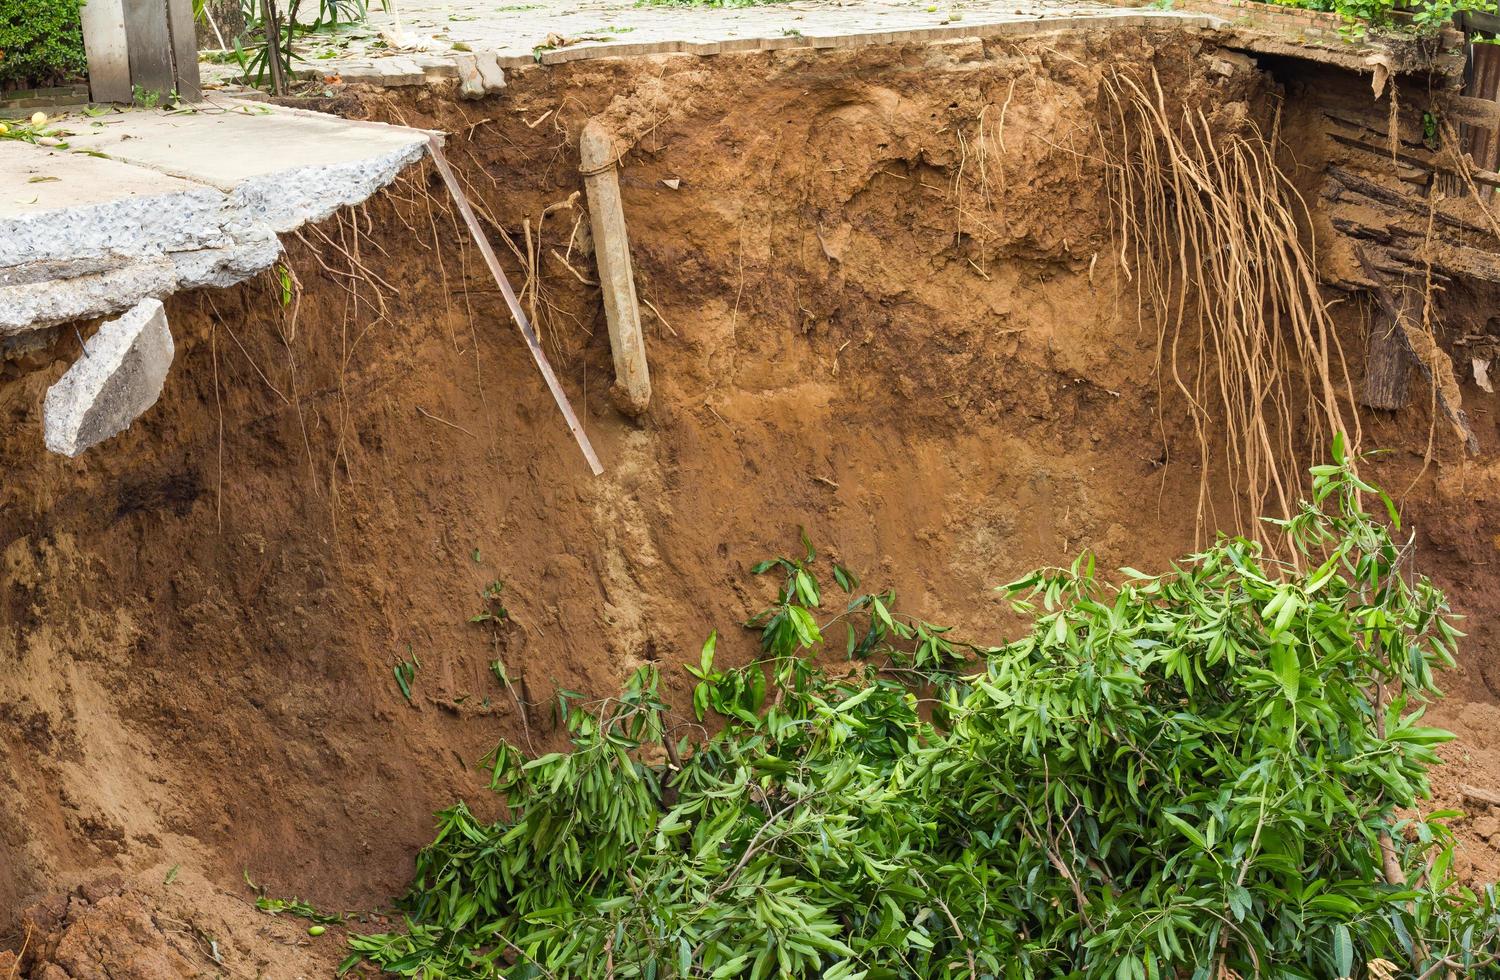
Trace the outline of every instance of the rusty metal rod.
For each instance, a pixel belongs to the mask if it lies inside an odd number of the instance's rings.
[[[474,239],[512,314],[521,334],[557,405],[595,476],[603,474],[603,468],[539,342],[537,337],[467,199],[442,151],[439,136],[433,135],[428,138],[432,158]]]

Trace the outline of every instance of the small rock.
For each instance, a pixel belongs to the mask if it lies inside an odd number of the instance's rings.
[[[1500,832],[1500,818],[1493,816],[1484,816],[1473,820],[1472,827],[1475,834],[1488,840],[1493,840]]]
[[[96,903],[107,897],[120,894],[124,888],[124,879],[118,874],[112,874],[82,885],[79,889],[79,894],[91,904]]]
[[[492,50],[475,54],[476,63],[486,94],[492,94],[506,87],[505,73],[498,63],[496,53]]]

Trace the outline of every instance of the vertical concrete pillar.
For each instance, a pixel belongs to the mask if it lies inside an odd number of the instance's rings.
[[[651,387],[618,179],[614,142],[604,124],[595,118],[585,125],[580,138],[580,169],[584,177],[599,281],[602,290],[617,382],[611,392],[618,407],[628,415],[639,416],[648,409]]]

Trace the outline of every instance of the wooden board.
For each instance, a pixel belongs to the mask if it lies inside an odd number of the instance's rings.
[[[88,0],[80,10],[88,64],[90,96],[94,102],[130,102],[132,97],[123,0]]]
[[[138,87],[146,93],[156,93],[162,99],[176,88],[172,62],[172,47],[165,0],[124,0],[126,38],[129,49],[129,61],[132,86]]]
[[[193,0],[168,0],[167,7],[169,28],[172,40],[172,58],[175,76],[175,89],[180,99],[189,102],[201,101],[197,40],[193,12]]]
[[[1370,328],[1361,401],[1368,407],[1389,410],[1399,410],[1408,404],[1408,381],[1409,365],[1404,335],[1399,324],[1389,321],[1382,311]],[[1403,312],[1411,316],[1414,290],[1403,290],[1397,301],[1403,303]]]

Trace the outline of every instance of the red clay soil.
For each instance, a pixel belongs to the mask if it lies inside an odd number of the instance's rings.
[[[389,908],[440,808],[460,798],[493,811],[475,762],[501,737],[556,739],[547,704],[557,688],[603,693],[640,662],[661,661],[675,702],[686,703],[679,664],[717,627],[731,655],[749,656],[754,639],[732,628],[769,598],[747,566],[796,543],[798,526],[870,582],[894,584],[908,609],[996,638],[1006,619],[990,588],[1025,569],[1094,548],[1104,563],[1159,567],[1193,546],[1196,451],[1180,405],[1158,413],[1154,339],[1113,256],[1093,119],[1098,77],[1113,66],[1157,65],[1170,92],[1232,122],[1264,102],[1261,76],[1190,37],[1127,30],[1000,43],[586,63],[516,74],[501,100],[463,104],[438,94],[350,98],[344,111],[445,129],[476,199],[523,253],[529,223],[545,341],[607,468],[592,479],[429,172],[413,172],[367,205],[287,240],[299,298],[283,308],[275,278],[169,300],[178,358],[159,404],[125,434],[73,461],[46,454],[39,434],[42,395],[79,350],[71,328],[46,348],[12,355],[0,374],[0,747],[0,947],[25,952],[0,977],[327,976],[342,955],[338,929],[311,940],[302,921],[257,913],[243,878],[333,911]],[[1461,460],[1439,439],[1440,454],[1404,502],[1418,529],[1419,562],[1450,588],[1473,633],[1440,719],[1462,733],[1439,782],[1446,800],[1460,781],[1500,788],[1500,640],[1490,623],[1500,595],[1481,569],[1496,558],[1500,469]],[[600,304],[572,208],[540,214],[578,189],[576,132],[599,112],[622,134],[624,190],[656,393],[639,425],[610,407],[611,366]],[[1399,489],[1419,471],[1429,421],[1421,409],[1372,423],[1374,443],[1399,449],[1375,473]],[[497,579],[514,622],[498,639],[469,621]],[[1493,880],[1498,854],[1467,826],[1463,859]],[[533,708],[525,721],[487,666],[499,655]],[[1468,390],[1485,447],[1498,445],[1492,398]],[[403,660],[418,663],[408,705],[392,672]]]

